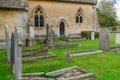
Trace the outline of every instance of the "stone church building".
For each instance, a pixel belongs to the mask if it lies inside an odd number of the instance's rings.
[[[14,27],[17,27],[21,32],[24,39],[30,37],[30,33],[33,33],[31,32],[30,32],[29,28],[31,25],[34,29],[35,37],[39,37],[47,35],[46,34],[46,25],[49,24],[49,26],[52,26],[52,30],[53,29],[56,36],[57,37],[61,37],[65,36],[67,37],[74,36],[81,33],[81,31],[92,31],[93,29],[93,22],[97,23],[96,13],[95,16],[95,21],[93,21],[93,14],[94,10],[93,6],[96,5],[97,1],[98,0],[0,0],[0,39],[4,39],[5,38],[4,31],[4,25],[7,24],[8,26],[10,36],[13,30],[14,32]],[[95,23],[95,30],[98,30],[98,27]]]
[[[19,29],[23,30],[23,27],[25,29],[27,25],[28,19],[28,12],[25,8],[27,7],[27,2],[24,0],[0,0],[0,40],[3,39],[4,41],[5,37],[5,31],[4,33],[5,29],[4,28],[6,23],[8,25],[9,35],[9,37],[14,30],[14,27],[18,27]]]

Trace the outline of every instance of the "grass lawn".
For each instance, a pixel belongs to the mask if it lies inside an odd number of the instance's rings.
[[[12,80],[10,79],[14,77],[13,76],[11,72],[9,66],[10,68],[10,65],[6,63],[6,61],[5,50],[0,49],[0,80]]]
[[[90,41],[92,40],[86,40],[82,41],[79,41],[69,42],[72,43],[81,45],[81,47],[73,48],[59,48],[51,49],[48,51],[55,53],[57,57],[55,58],[43,60],[40,60],[35,62],[23,63],[23,73],[40,72],[47,72],[57,70],[63,68],[74,66],[78,66],[79,67],[87,70],[96,74],[97,78],[94,80],[120,80],[120,54],[117,54],[113,52],[109,51],[103,51],[102,53],[98,54],[86,55],[84,56],[72,57],[71,62],[65,62],[65,54],[63,53],[70,51],[82,50],[95,49],[99,49],[98,44],[98,40]],[[4,56],[5,50],[0,50],[0,80],[8,80],[3,78],[6,77],[10,80],[9,78],[11,78],[10,71],[8,69],[9,65],[5,64],[5,54]],[[39,43],[35,46],[28,48],[26,47],[22,49],[24,50],[39,48],[40,47],[40,43],[38,42]],[[115,36],[113,36],[110,42],[111,43],[110,46],[120,46],[115,44]],[[61,42],[61,40],[56,40],[57,42]],[[1,60],[3,61],[1,64]],[[4,65],[6,66],[1,66]],[[1,77],[2,76],[4,77]]]

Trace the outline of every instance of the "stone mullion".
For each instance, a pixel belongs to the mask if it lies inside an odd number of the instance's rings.
[[[78,23],[80,23],[80,16],[78,16]]]
[[[38,15],[38,20],[39,26],[40,28],[40,15]]]

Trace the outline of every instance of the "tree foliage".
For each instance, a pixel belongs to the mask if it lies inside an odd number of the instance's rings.
[[[107,1],[101,1],[100,5],[101,3],[101,5],[97,10],[98,16],[98,20],[100,24],[101,27],[109,27],[113,26],[116,22],[116,13],[115,9],[114,4]]]

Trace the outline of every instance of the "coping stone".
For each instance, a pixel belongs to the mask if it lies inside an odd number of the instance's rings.
[[[28,73],[21,75],[24,77],[29,77],[29,76],[33,77],[37,77],[41,76],[45,74],[45,72],[38,72],[36,73]]]
[[[86,52],[67,52],[71,55],[69,56],[82,56],[83,55],[94,54],[102,52],[102,50],[94,50],[96,51],[92,51],[88,52],[90,51]],[[73,53],[75,54],[72,54]]]
[[[60,75],[65,73],[72,69],[77,68],[79,68],[77,66],[73,66],[73,67],[66,68],[59,70],[54,71],[46,73],[46,76],[54,76],[52,77],[60,76]]]

